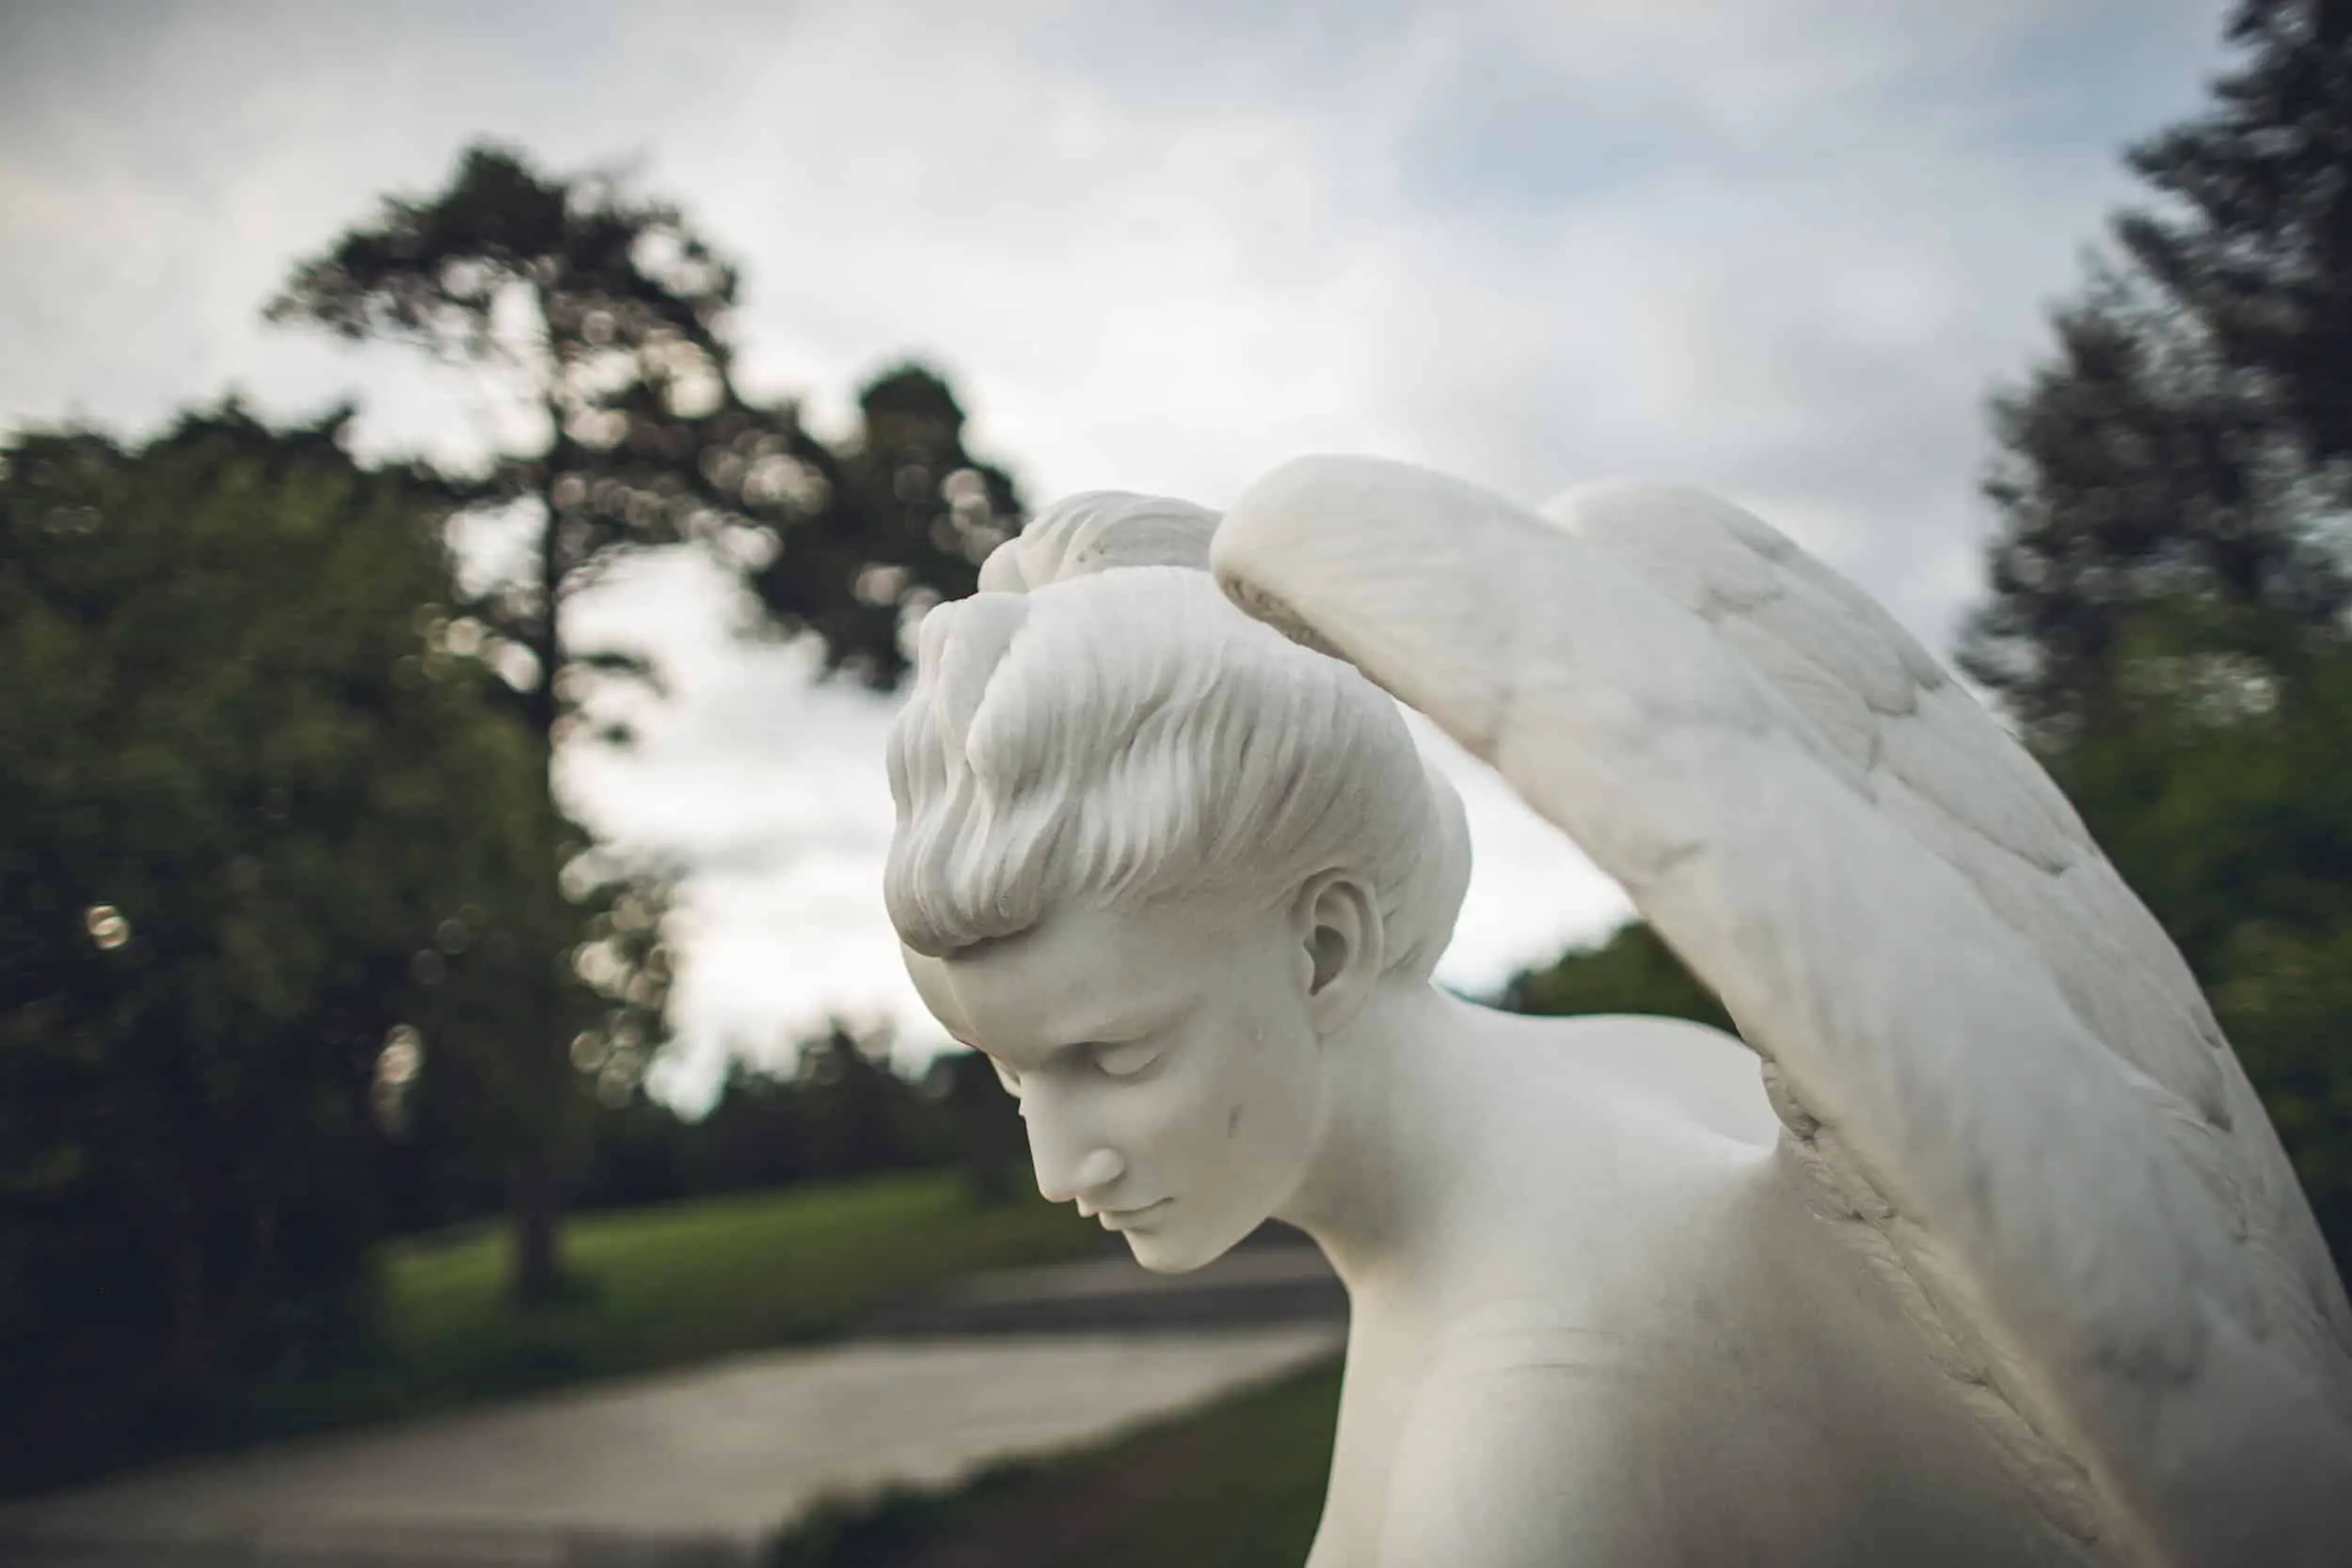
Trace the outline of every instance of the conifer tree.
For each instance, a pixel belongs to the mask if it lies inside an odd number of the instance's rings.
[[[752,400],[737,385],[731,325],[740,277],[672,204],[645,198],[613,175],[546,175],[508,148],[473,147],[446,188],[428,198],[389,198],[377,215],[297,269],[271,316],[322,325],[353,341],[400,342],[478,371],[527,416],[531,436],[498,449],[485,472],[446,476],[476,510],[503,512],[529,531],[531,568],[464,608],[502,653],[527,655],[518,698],[548,768],[561,742],[592,712],[598,686],[660,680],[642,649],[573,646],[562,607],[633,552],[696,544],[751,578],[776,628],[818,639],[828,665],[886,689],[903,673],[900,624],[936,599],[970,591],[985,548],[1018,524],[1010,480],[962,451],[961,412],[943,381],[914,366],[889,372],[866,391],[862,436],[839,454],[805,430],[795,404]],[[531,1043],[505,1083],[515,1147],[511,1187],[516,1291],[525,1299],[546,1298],[558,1287],[558,1167],[572,1095],[565,1066],[573,1026],[551,1003],[520,1030]],[[579,935],[550,927],[539,969],[560,974]]]

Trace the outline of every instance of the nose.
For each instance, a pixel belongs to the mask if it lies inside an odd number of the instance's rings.
[[[1095,1199],[1126,1173],[1125,1161],[1117,1151],[1106,1147],[1094,1147],[1073,1161],[1059,1157],[1047,1139],[1040,1137],[1033,1122],[1031,1131],[1033,1159],[1040,1193],[1051,1202],[1076,1202],[1082,1213],[1090,1215],[1098,1206]]]

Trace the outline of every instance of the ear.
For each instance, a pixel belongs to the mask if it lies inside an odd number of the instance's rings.
[[[1328,1037],[1351,1022],[1372,993],[1386,966],[1384,933],[1379,907],[1367,886],[1352,873],[1331,870],[1307,880],[1292,906],[1291,920],[1311,1020],[1317,1036]]]

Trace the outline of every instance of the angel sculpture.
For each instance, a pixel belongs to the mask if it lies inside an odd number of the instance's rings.
[[[988,561],[979,592],[922,623],[918,684],[890,742],[897,824],[885,891],[918,990],[951,1034],[988,1053],[1021,1103],[1041,1189],[1120,1232],[1148,1268],[1195,1268],[1277,1215],[1316,1239],[1351,1293],[1351,1329],[1328,1494],[1310,1568],[1546,1568],[1574,1564],[2338,1564],[2352,1561],[2352,1311],[2278,1139],[2184,963],[2038,766],[1880,608],[1756,518],[1699,493],[1624,484],[1574,491],[1538,515],[1460,482],[1384,461],[1311,458],[1260,481],[1221,518],[1177,502],[1093,494],[1052,509]],[[1728,1007],[1741,1037],[1653,1018],[1522,1019],[1472,1006],[1430,984],[1468,877],[1460,805],[1420,758],[1391,695],[1430,716],[1581,846]]]

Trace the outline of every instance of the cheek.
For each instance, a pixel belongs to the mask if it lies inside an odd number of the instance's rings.
[[[1188,1152],[1220,1180],[1251,1188],[1302,1156],[1311,1144],[1317,1091],[1311,1037],[1295,1040],[1263,1028],[1244,1027],[1222,1038],[1188,1095],[1184,1137]]]
[[[1184,1166],[1191,1175],[1204,1159],[1214,1158],[1217,1121],[1234,1101],[1233,1086],[1212,1062],[1186,1060],[1142,1081],[1117,1088],[1110,1097],[1117,1101],[1113,1131],[1130,1154],[1158,1166]]]

